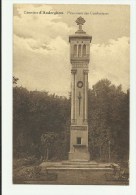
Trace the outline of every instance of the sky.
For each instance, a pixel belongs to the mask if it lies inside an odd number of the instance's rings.
[[[29,90],[38,90],[47,91],[50,93],[54,93],[60,96],[68,96],[70,90],[71,78],[71,74],[69,35],[74,34],[78,27],[75,21],[81,15],[87,22],[83,25],[83,29],[88,34],[92,36],[92,41],[90,47],[90,58],[88,79],[90,88],[101,79],[108,79],[117,86],[121,84],[124,91],[126,91],[129,87],[129,80],[130,58],[129,54],[130,46],[129,40],[130,32],[130,7],[127,5],[57,5],[35,4],[14,4],[13,36],[13,75],[19,79],[18,85],[26,88]],[[38,14],[42,11],[63,12],[63,14]]]

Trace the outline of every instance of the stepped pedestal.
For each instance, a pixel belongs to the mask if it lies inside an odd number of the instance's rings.
[[[57,175],[57,179],[54,181],[46,181],[46,183],[51,184],[71,184],[69,185],[76,184],[74,185],[81,184],[79,185],[86,184],[94,185],[99,184],[106,184],[107,181],[106,180],[105,174],[109,174],[113,173],[113,169],[109,163],[99,163],[92,161],[63,161],[61,162],[44,162],[40,165],[42,173],[48,174],[52,174]]]
[[[75,169],[90,169],[91,171],[91,169],[95,170],[93,169],[98,170],[112,170],[111,165],[110,163],[98,163],[94,161],[62,161],[60,162],[44,162],[40,164],[42,165],[39,165],[43,168],[41,169],[52,170],[57,170],[64,169],[62,170]]]

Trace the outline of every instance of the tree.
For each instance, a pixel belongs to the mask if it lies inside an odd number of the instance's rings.
[[[102,158],[102,159],[107,161],[108,155],[108,141],[110,141],[111,145],[111,157],[114,159],[120,159],[124,157],[125,153],[127,153],[128,155],[129,149],[128,151],[129,145],[128,141],[129,127],[129,108],[128,95],[122,91],[121,85],[116,87],[116,86],[112,84],[109,80],[105,79],[98,81],[93,87],[92,90],[89,90],[89,114],[88,112],[89,118],[89,147],[91,154],[92,157],[96,159],[97,158]],[[126,144],[125,151],[124,150],[123,144]]]
[[[49,158],[49,152],[51,147],[55,141],[55,140],[57,137],[57,135],[55,133],[49,132],[48,133],[42,134],[41,139],[41,143],[43,147],[43,149],[47,150],[46,151],[46,159],[48,162]],[[44,158],[45,160],[45,155]]]

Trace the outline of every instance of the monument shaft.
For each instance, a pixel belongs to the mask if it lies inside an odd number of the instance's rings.
[[[89,70],[88,66],[90,59],[90,43],[92,39],[92,37],[86,34],[87,33],[82,30],[82,25],[84,24],[85,20],[81,17],[79,17],[76,21],[76,22],[79,26],[79,30],[73,35],[69,36],[70,47],[70,51],[71,73],[71,118],[70,139],[70,145],[69,160],[78,161],[89,161],[90,159],[90,155],[88,151],[88,74]]]

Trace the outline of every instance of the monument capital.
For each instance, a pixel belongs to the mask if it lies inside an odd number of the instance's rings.
[[[86,76],[88,74],[89,70],[83,70],[83,72]]]
[[[71,72],[72,74],[76,74],[77,70],[72,69]]]

